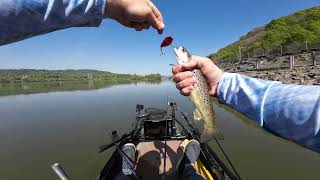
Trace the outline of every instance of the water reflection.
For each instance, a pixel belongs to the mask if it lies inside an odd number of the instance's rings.
[[[125,80],[121,81],[99,81],[89,80],[87,81],[65,81],[43,82],[25,82],[13,83],[15,82],[9,83],[0,83],[0,96],[14,95],[21,94],[27,94],[44,93],[62,91],[90,90],[95,89],[106,88],[111,87],[115,85],[128,84],[132,84],[136,85],[142,81],[129,81]],[[146,83],[153,84],[159,84],[162,82],[160,81],[146,81]]]

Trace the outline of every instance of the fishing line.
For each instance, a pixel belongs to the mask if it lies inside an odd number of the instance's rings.
[[[166,129],[165,138],[165,142],[164,157],[164,169],[163,178],[161,179],[165,180],[166,174],[166,164],[167,150],[167,144],[168,130],[168,121],[166,118]]]
[[[214,137],[214,139],[219,147],[225,158],[228,162],[235,173],[239,180],[241,180],[241,177],[240,176],[233,165],[231,161],[223,149],[217,138]]]
[[[160,48],[161,53],[160,56],[165,55],[165,54],[162,49],[164,47],[165,47],[169,46],[173,48],[176,46],[172,45],[173,38],[171,37],[173,36],[167,36],[166,32],[162,32],[164,33],[162,34],[165,38],[162,42]],[[231,167],[234,172],[238,178],[240,180],[241,180],[241,178],[240,176],[233,165],[231,161],[223,149],[221,145],[218,140],[219,139],[214,138],[225,159],[227,160]],[[164,167],[164,174],[163,179],[165,179],[166,167],[166,157],[167,139],[167,130],[168,126],[167,121],[166,119],[166,129],[165,146],[165,150]],[[166,87],[167,102],[168,104],[168,94],[167,89]]]
[[[166,123],[165,136],[164,141],[165,139],[164,158],[164,170],[163,174],[162,179],[165,180],[166,174],[166,163],[167,145],[168,129],[168,116],[166,116]],[[168,114],[169,106],[168,104],[169,102],[168,88],[166,85],[166,103],[167,107],[166,105],[167,108],[166,109]]]

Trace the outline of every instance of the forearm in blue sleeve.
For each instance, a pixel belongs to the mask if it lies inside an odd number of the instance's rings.
[[[320,135],[319,131],[320,125],[320,86],[286,85],[279,82],[273,81],[267,81],[253,78],[233,73],[225,73],[219,83],[217,95],[220,102],[228,105],[254,120],[264,128],[279,136],[292,140],[299,144],[307,147],[315,151],[320,152]]]
[[[6,44],[21,40],[41,34],[47,33],[53,31],[70,27],[91,26],[97,26],[101,23],[105,10],[106,0],[0,0],[0,45]]]

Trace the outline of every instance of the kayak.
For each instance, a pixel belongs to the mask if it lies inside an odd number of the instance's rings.
[[[171,180],[179,179],[179,175],[177,169],[178,157],[182,152],[179,147],[182,142],[187,139],[194,139],[200,142],[200,134],[195,127],[195,126],[189,119],[186,113],[181,110],[175,102],[169,102],[167,109],[153,108],[146,108],[145,110],[143,105],[137,105],[136,108],[137,114],[131,130],[121,136],[118,135],[117,131],[108,132],[111,139],[110,143],[99,146],[97,150],[100,154],[112,147],[114,151],[109,159],[101,171],[98,180],[111,180],[113,179],[122,172],[122,160],[125,155],[121,149],[122,146],[127,143],[133,143],[136,148],[136,157],[132,170],[135,176],[135,179],[166,179]],[[200,154],[195,164],[195,168],[202,177],[207,180],[223,180],[227,179],[238,180],[240,178],[234,169],[229,168],[221,158],[217,154],[214,149],[209,146],[205,143],[201,143],[200,146],[201,149]],[[179,119],[177,113],[182,115]]]

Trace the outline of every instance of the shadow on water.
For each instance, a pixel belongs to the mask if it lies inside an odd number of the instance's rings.
[[[260,126],[252,120],[247,117],[239,112],[231,108],[226,105],[219,103],[217,99],[216,98],[212,98],[212,102],[220,108],[232,114],[238,118],[242,120],[242,122],[244,122],[246,124],[255,128],[257,128]]]
[[[96,81],[91,80],[87,81],[64,81],[42,82],[30,82],[0,83],[0,96],[16,95],[21,94],[31,94],[42,93],[55,92],[68,91],[89,90],[105,88],[109,88],[116,85],[128,84],[132,84],[137,85],[138,83],[145,82],[149,84],[159,84],[162,82],[160,81],[132,81],[128,80],[112,81]]]

